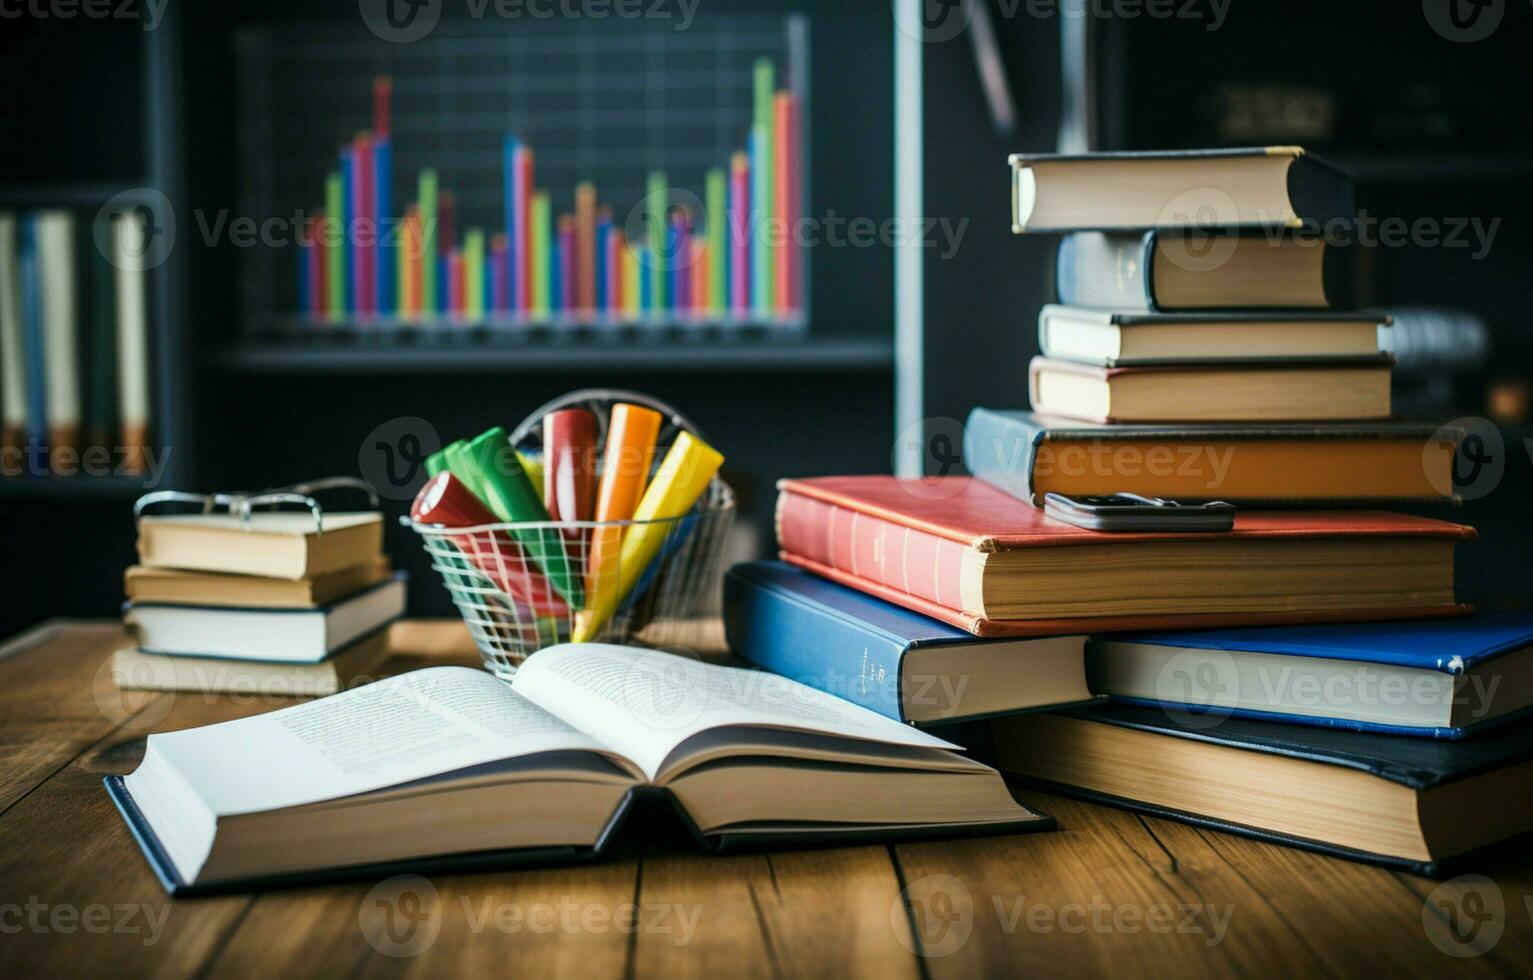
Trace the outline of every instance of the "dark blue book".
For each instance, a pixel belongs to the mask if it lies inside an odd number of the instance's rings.
[[[901,721],[925,725],[1080,703],[1091,699],[1083,668],[1084,636],[984,639],[778,561],[760,561],[733,566],[725,580],[725,625],[731,651],[751,663]]]
[[[35,215],[28,215],[20,223],[19,271],[24,365],[26,381],[27,417],[26,433],[29,453],[40,451],[47,438],[47,397],[42,296]]]
[[[1276,309],[1348,309],[1353,298],[1351,284],[1356,249],[1340,248],[1320,238],[1266,232],[1211,234],[1202,229],[1191,232],[1167,229],[1121,234],[1078,232],[1062,237],[1056,257],[1056,295],[1060,304],[1128,313],[1182,310],[1254,311]]]
[[[1454,739],[1525,715],[1533,701],[1533,614],[1481,614],[1462,619],[1107,635],[1093,638],[1087,649],[1088,674],[1093,691],[1120,699],[1175,706],[1178,710],[1206,717],[1233,715],[1354,730]]]
[[[1413,739],[1234,718],[1210,719],[1163,708],[1110,703],[1055,713],[1041,713],[991,722],[998,768],[1050,790],[1156,816],[1346,858],[1404,868],[1434,878],[1502,863],[1487,850],[1533,829],[1533,725],[1512,725],[1464,742]],[[1523,854],[1527,844],[1507,843],[1505,857]]]

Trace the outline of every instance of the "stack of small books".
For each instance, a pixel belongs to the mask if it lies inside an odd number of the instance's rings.
[[[405,582],[382,552],[382,517],[377,512],[327,513],[319,525],[310,513],[254,512],[243,520],[232,513],[142,517],[138,527],[139,564],[126,569],[124,619],[139,644],[114,654],[113,671],[118,687],[151,690],[184,690],[269,695],[326,695],[372,676],[388,654],[387,627],[405,611]]]
[[[1533,616],[1473,616],[1454,596],[1454,550],[1472,528],[1363,506],[1451,498],[1455,432],[1390,420],[1390,364],[1378,341],[1387,317],[1339,310],[1353,195],[1347,177],[1294,147],[1256,150],[1013,158],[1013,222],[1019,232],[1068,231],[1059,256],[1059,304],[1041,311],[1042,356],[1030,366],[1033,412],[975,409],[965,432],[964,463],[973,476],[911,480],[862,475],[781,481],[776,525],[782,560],[735,567],[726,582],[726,623],[734,651],[757,664],[918,725],[999,716],[987,733],[1000,767],[1053,789],[1203,824],[1435,874],[1472,851],[1533,827],[1533,726],[1520,722],[1533,702]],[[1146,517],[1131,532],[1057,520],[1045,503],[1099,507],[1098,495],[1125,494],[1235,505],[1229,530],[1187,532]]]
[[[1351,182],[1345,175],[1295,147],[1173,157],[1012,158],[1016,231],[1070,231],[1057,252],[1057,292],[1063,305],[1045,307],[1039,318],[1041,356],[1030,365],[1032,404],[1041,413],[1106,423],[1298,422],[1389,418],[1391,362],[1379,342],[1389,317],[1365,312],[1338,312],[1350,296],[1347,231],[1356,225]]]

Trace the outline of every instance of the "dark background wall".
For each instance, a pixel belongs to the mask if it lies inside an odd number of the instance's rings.
[[[811,251],[811,336],[849,343],[853,355],[811,348],[761,366],[724,355],[675,369],[625,364],[622,357],[565,358],[557,367],[522,367],[504,357],[492,368],[422,370],[406,356],[381,369],[350,364],[255,366],[242,345],[234,281],[240,255],[226,243],[200,245],[194,217],[237,208],[239,178],[234,37],[241,26],[279,21],[321,20],[361,25],[350,1],[175,4],[181,12],[178,77],[183,81],[185,196],[176,202],[180,248],[187,249],[186,333],[189,349],[185,444],[173,447],[184,489],[255,489],[330,474],[358,472],[365,439],[378,425],[406,415],[425,419],[445,441],[499,424],[511,427],[547,400],[578,387],[636,388],[667,401],[696,421],[728,457],[724,475],[738,491],[742,517],[769,547],[773,481],[781,476],[888,471],[892,442],[892,257],[888,248],[817,247]],[[707,0],[697,8],[697,24],[733,12],[810,12],[811,148],[814,170],[807,213],[885,220],[892,211],[892,24],[884,5]],[[52,64],[53,88],[43,108],[14,94],[0,106],[46,137],[25,142],[54,150],[0,162],[0,174],[44,189],[53,173],[65,178],[129,178],[142,154],[128,124],[126,150],[105,133],[141,114],[136,26],[52,22],[17,26],[12,48],[29,63]],[[132,495],[95,499],[3,498],[6,550],[40,557],[0,613],[0,635],[54,615],[113,615],[121,600],[121,570],[133,560]],[[411,532],[391,524],[386,544],[397,565],[412,571],[410,610],[423,615],[449,615],[452,609]],[[124,84],[103,87],[93,66],[104,66]],[[384,501],[391,516],[404,513],[407,501]],[[444,17],[461,13],[462,4],[446,4]]]
[[[1098,107],[1098,150],[1298,143],[1354,173],[1359,209],[1377,219],[1499,222],[1488,251],[1420,243],[1358,249],[1359,301],[1372,307],[1444,306],[1478,313],[1490,329],[1492,354],[1483,368],[1448,379],[1442,396],[1419,400],[1397,391],[1397,403],[1415,416],[1439,421],[1493,416],[1487,392],[1499,384],[1519,390],[1533,378],[1533,342],[1526,327],[1533,263],[1533,113],[1532,8],[1518,3],[1496,4],[1504,16],[1494,33],[1475,42],[1452,42],[1433,28],[1417,3],[1234,0],[1215,31],[1210,18],[1098,18],[1089,49]],[[968,34],[926,46],[925,196],[928,213],[970,223],[962,248],[952,260],[926,257],[925,409],[933,427],[949,427],[973,406],[1027,407],[1026,362],[1037,353],[1036,316],[1039,305],[1052,300],[1052,238],[1011,235],[1007,221],[1007,153],[1053,151],[1061,122],[1061,16],[1027,17],[1029,5],[991,3],[989,7],[1018,112],[1015,134],[998,136],[986,105]],[[1458,576],[1461,597],[1489,608],[1527,608],[1526,574],[1533,563],[1533,446],[1526,420],[1515,415],[1475,424],[1501,441],[1493,450],[1504,475],[1487,494],[1483,482],[1466,488],[1464,505],[1417,508],[1423,514],[1475,525],[1480,539],[1459,549]],[[1266,126],[1312,132],[1232,133],[1233,124],[1254,118]]]
[[[1476,311],[1492,329],[1494,357],[1483,370],[1454,380],[1448,399],[1428,407],[1438,418],[1485,414],[1488,385],[1533,378],[1533,348],[1524,325],[1533,234],[1528,217],[1533,138],[1533,8],[1512,0],[1494,36],[1457,45],[1431,29],[1416,3],[1236,0],[1216,32],[1199,20],[1110,18],[1097,24],[1092,45],[1103,149],[1240,144],[1227,129],[1238,92],[1314,92],[1334,113],[1323,138],[1296,139],[1356,172],[1361,206],[1377,215],[1501,218],[1492,250],[1477,260],[1467,250],[1409,247],[1376,250],[1367,260],[1365,300],[1375,304],[1444,304]],[[355,365],[266,366],[242,353],[232,248],[185,245],[185,392],[174,410],[184,436],[173,449],[177,479],[189,489],[254,488],[357,469],[367,435],[392,417],[424,417],[445,440],[517,419],[549,398],[574,387],[615,386],[648,390],[693,416],[730,458],[725,472],[769,544],[773,479],[788,475],[888,471],[893,440],[893,259],[888,247],[812,249],[812,333],[869,345],[856,358],[811,353],[766,367],[722,360],[684,369],[640,369],[615,361],[534,369],[501,362],[487,370],[424,370],[405,360],[383,370]],[[993,19],[1019,121],[1014,132],[999,135],[991,124],[968,35],[924,46],[925,214],[965,229],[956,254],[925,253],[925,416],[961,420],[973,405],[1022,406],[1037,307],[1051,298],[1052,240],[1014,237],[1007,226],[1006,154],[1052,150],[1061,121],[1061,16],[1028,16],[1029,5],[991,1]],[[138,25],[129,22],[0,21],[0,132],[28,134],[0,152],[0,206],[45,206],[51,190],[135,180],[145,159],[143,61]],[[813,89],[811,214],[885,219],[894,208],[893,24],[887,2],[702,0],[699,18],[741,10],[802,10],[810,14]],[[131,493],[14,493],[0,486],[0,535],[11,562],[0,635],[54,615],[112,615],[121,599],[120,570],[132,560]],[[184,197],[176,202],[183,244],[193,242],[193,214],[235,207],[240,163],[234,129],[233,36],[242,25],[278,20],[355,19],[353,2],[175,3],[181,19],[174,52]],[[1497,491],[1458,510],[1430,510],[1481,526],[1481,541],[1462,550],[1461,587],[1468,598],[1496,607],[1524,602],[1533,472],[1516,423],[1504,429],[1506,476]],[[412,610],[444,615],[449,609],[408,532],[395,527],[387,544],[399,564],[414,571]]]

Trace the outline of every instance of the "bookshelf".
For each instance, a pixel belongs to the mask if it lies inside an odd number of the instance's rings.
[[[89,214],[120,193],[149,189],[174,202],[177,245],[148,282],[153,353],[155,443],[172,451],[157,487],[196,490],[252,488],[356,471],[367,434],[393,417],[419,416],[444,433],[513,424],[532,408],[574,387],[613,386],[648,392],[709,421],[707,429],[729,452],[729,478],[742,499],[742,513],[769,542],[773,478],[784,475],[886,469],[893,441],[893,258],[888,247],[815,247],[802,277],[810,324],[744,321],[726,330],[701,322],[560,323],[533,330],[518,324],[415,326],[408,337],[392,337],[369,322],[295,324],[294,253],[275,252],[271,283],[249,273],[266,260],[223,236],[206,240],[220,213],[256,219],[314,205],[324,165],[366,120],[366,84],[379,73],[394,73],[400,173],[431,165],[452,176],[459,216],[493,228],[500,157],[481,159],[476,144],[431,136],[434,111],[421,94],[440,70],[430,63],[431,44],[378,47],[353,5],[320,8],[308,0],[271,0],[262,4],[169,4],[155,30],[120,30],[102,44],[76,45],[74,33],[48,51],[60,77],[99,88],[104,63],[113,68],[109,116],[42,113],[37,149],[21,163],[0,160],[0,208],[63,206]],[[20,518],[17,546],[53,554],[0,623],[4,634],[51,615],[112,615],[121,601],[121,569],[132,560],[130,503],[146,489],[139,480],[103,477],[0,478],[0,506]],[[316,167],[251,171],[240,114],[255,93],[241,79],[237,45],[252,32],[311,27],[321,34],[342,28],[356,35],[320,52],[324,59],[360,55],[347,69],[363,86],[334,84],[324,105],[274,124],[323,155]],[[852,84],[819,85],[805,102],[806,213],[883,221],[890,215],[893,106]],[[801,47],[805,78],[839,80],[891,78],[893,28],[886,8],[804,0],[720,0],[697,9],[698,23],[675,40],[697,46],[732,19],[807,16],[815,43]],[[737,150],[747,107],[739,69],[763,53],[743,47],[719,63],[728,87],[712,86],[713,74],[680,77],[667,121],[676,133],[663,164],[683,189],[705,188],[705,171]],[[648,143],[644,125],[599,112],[573,125],[584,140],[561,156],[554,136],[539,141],[539,179],[562,195],[589,177],[620,212],[643,186],[615,168],[614,147],[639,160]],[[415,572],[410,608],[423,614],[449,612],[417,539],[390,528],[387,548],[399,567]],[[512,119],[462,92],[488,133],[519,129]],[[444,10],[443,38],[475,29]],[[248,182],[270,177],[274,196],[248,195]],[[682,133],[683,113],[710,120],[706,127]],[[91,151],[121,130],[110,154]],[[387,500],[384,509],[397,515],[407,502]],[[537,32],[540,24],[524,17],[519,29]],[[656,60],[658,78],[674,64]],[[538,66],[536,44],[523,52]],[[379,49],[395,62],[373,63]]]
[[[300,342],[243,342],[223,348],[216,356],[216,363],[225,370],[246,374],[309,374],[530,373],[598,371],[629,375],[660,371],[686,374],[717,371],[846,372],[879,372],[891,369],[894,348],[888,339],[855,337],[808,339],[793,343],[767,339],[736,338],[707,340],[667,337],[604,338],[587,336],[539,340],[485,336],[409,337],[401,339],[368,338],[365,333],[353,340],[339,343],[322,335]]]
[[[120,36],[115,43],[136,45],[138,50],[124,60],[139,68],[138,89],[131,101],[138,118],[119,119],[119,125],[139,132],[131,144],[141,152],[131,168],[115,175],[8,181],[0,185],[0,208],[19,210],[65,208],[77,214],[76,236],[92,236],[98,210],[110,203],[119,206],[179,199],[181,154],[177,63],[178,21],[172,9],[158,28]],[[150,412],[152,451],[166,455],[166,465],[158,474],[159,481],[174,481],[183,475],[189,437],[184,412],[185,354],[182,329],[184,256],[173,247],[164,261],[146,272],[151,392]],[[42,504],[52,501],[131,500],[150,489],[148,476],[70,474],[0,476],[0,498]]]

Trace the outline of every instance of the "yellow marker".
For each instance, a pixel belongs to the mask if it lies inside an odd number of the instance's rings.
[[[586,642],[598,632],[659,552],[668,534],[676,529],[672,519],[684,516],[704,492],[723,461],[723,455],[689,433],[682,431],[670,448],[636,508],[633,520],[658,522],[631,525],[623,536],[619,562],[619,588],[615,594],[608,590],[578,618],[574,642]]]

